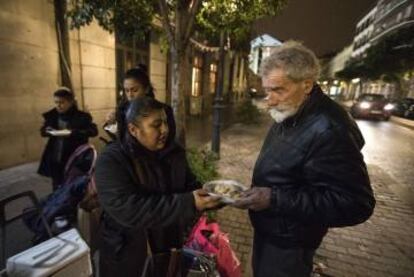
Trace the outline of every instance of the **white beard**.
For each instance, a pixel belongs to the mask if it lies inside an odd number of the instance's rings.
[[[277,123],[281,123],[282,122],[289,117],[290,117],[297,113],[299,106],[297,107],[291,107],[287,109],[285,109],[281,111],[274,107],[275,108],[270,108],[268,111],[270,115]]]

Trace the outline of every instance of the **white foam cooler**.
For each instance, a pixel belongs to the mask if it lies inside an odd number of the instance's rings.
[[[89,247],[83,240],[76,229],[72,229],[59,235],[9,258],[7,261],[6,271],[8,277],[44,277],[48,276],[59,277],[88,277],[92,275],[92,270]]]

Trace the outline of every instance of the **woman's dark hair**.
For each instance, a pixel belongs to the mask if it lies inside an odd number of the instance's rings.
[[[142,97],[144,98],[140,98],[132,100],[126,112],[125,119],[127,124],[136,122],[136,120],[142,117],[147,117],[152,112],[156,110],[162,110],[164,109],[164,105],[160,102],[153,98],[149,97]]]
[[[126,103],[122,106],[123,112],[117,116],[118,132],[119,137],[122,141],[127,135],[128,131],[127,127],[129,123],[135,123],[138,118],[142,117],[146,117],[152,112],[158,110],[164,110],[164,104],[151,97],[145,96],[147,97],[138,98]]]
[[[155,96],[153,87],[151,83],[148,75],[148,71],[146,66],[140,63],[137,67],[130,69],[126,72],[124,76],[124,80],[127,79],[133,79],[135,80],[142,85],[145,91],[145,96],[151,97],[154,98]]]
[[[70,89],[65,87],[62,87],[60,88],[53,93],[54,97],[58,97],[63,98],[70,101],[74,100],[74,98],[75,98],[73,93]]]

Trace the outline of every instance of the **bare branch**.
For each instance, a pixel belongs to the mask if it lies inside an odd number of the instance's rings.
[[[168,8],[165,0],[160,0],[158,1],[161,13],[161,20],[165,30],[171,47],[175,47],[175,41],[174,32],[170,22]]]

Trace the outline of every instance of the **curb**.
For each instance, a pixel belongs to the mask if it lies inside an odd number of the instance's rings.
[[[414,120],[411,120],[395,116],[391,116],[390,119],[390,121],[398,125],[414,130]],[[339,103],[345,110],[349,112],[351,107],[349,104],[341,102],[339,102]]]
[[[403,118],[395,116],[391,116],[390,121],[391,121],[397,124],[410,129],[414,130],[414,120],[410,120]]]

